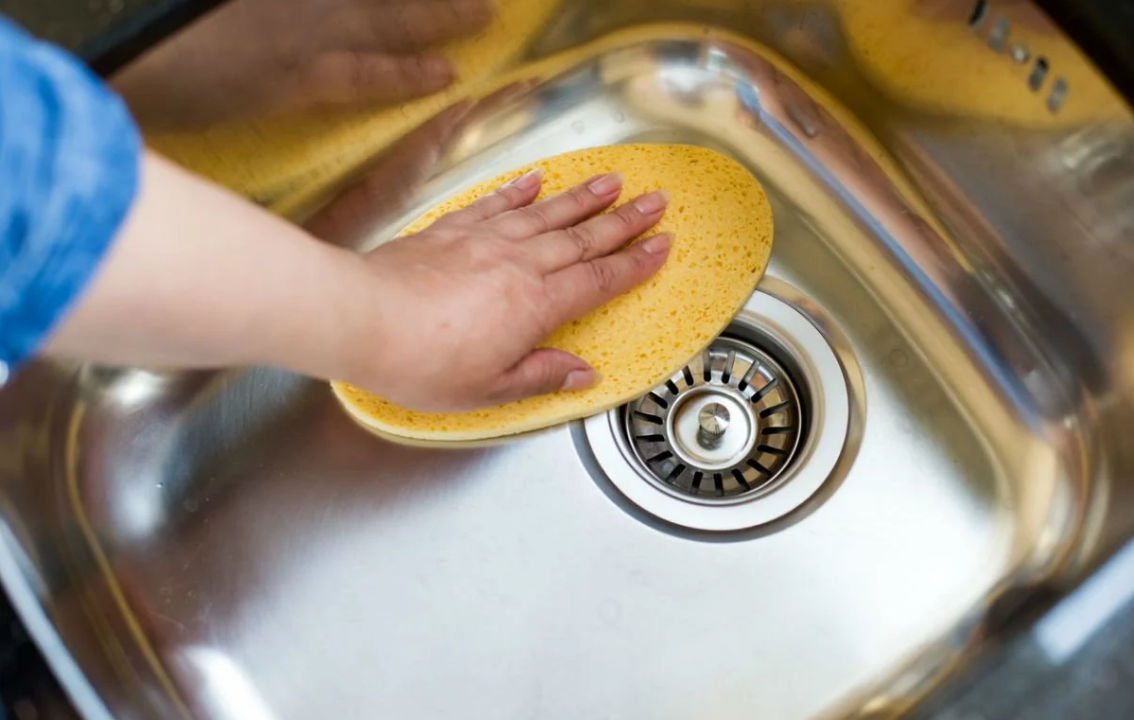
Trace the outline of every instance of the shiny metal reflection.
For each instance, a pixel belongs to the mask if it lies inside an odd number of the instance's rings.
[[[730,422],[730,414],[727,407],[719,403],[712,403],[701,408],[698,414],[698,442],[706,449],[713,449],[719,445],[723,436],[728,429]]]
[[[1070,588],[1134,532],[1134,447],[1124,436],[1134,421],[1134,179],[1131,111],[1029,3],[988,4],[988,16],[972,29],[969,2],[749,0],[581,1],[522,6],[543,13],[506,37],[520,48],[433,104],[410,104],[368,124],[368,115],[257,123],[156,142],[185,162],[210,156],[226,162],[199,169],[243,187],[266,205],[307,218],[326,236],[361,248],[387,239],[407,218],[456,189],[529,160],[567,150],[619,142],[691,142],[718,148],[748,166],[768,190],[776,216],[776,248],[765,284],[830,342],[847,386],[848,441],[834,457],[837,492],[825,486],[777,531],[726,544],[640,522],[615,506],[617,492],[595,485],[579,431],[562,428],[499,447],[441,451],[388,445],[355,428],[320,386],[268,369],[172,376],[151,385],[114,373],[41,362],[11,380],[0,395],[0,575],[53,657],[86,716],[130,719],[347,716],[547,718],[610,717],[895,717],[1012,625],[1013,610]],[[318,207],[369,165],[406,181],[371,213],[319,214]],[[988,34],[1007,17],[1006,48],[1019,41],[1050,68],[1035,93],[1027,86],[1031,68],[989,48]],[[690,612],[736,597],[761,599],[760,613]],[[1056,77],[1067,84],[1056,113],[1047,104]],[[497,49],[472,44],[471,57]]]

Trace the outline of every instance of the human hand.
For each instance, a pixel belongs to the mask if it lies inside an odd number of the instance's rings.
[[[429,50],[449,40],[475,33],[491,20],[491,0],[232,0],[142,57],[112,79],[143,127],[162,129],[194,129],[249,115],[264,115],[367,103],[390,104],[441,91],[455,79],[451,64]]]
[[[650,193],[601,215],[619,196],[622,180],[617,174],[599,176],[569,191],[532,204],[540,191],[541,176],[529,173],[464,209],[444,216],[424,231],[392,241],[362,257],[359,287],[369,292],[354,298],[356,321],[342,323],[349,334],[339,343],[340,379],[375,392],[400,405],[421,411],[456,411],[509,402],[533,395],[590,387],[597,377],[586,361],[563,351],[536,347],[561,326],[580,317],[651,277],[666,260],[671,238],[659,234],[625,248],[627,242],[652,228],[664,214],[667,198],[663,192]]]
[[[96,276],[43,349],[51,355],[109,364],[176,368],[271,364],[327,380],[343,380],[417,411],[455,411],[502,403],[541,393],[586,388],[597,379],[585,360],[559,350],[538,347],[551,333],[646,280],[665,263],[671,238],[657,234],[627,247],[625,243],[649,231],[663,216],[667,198],[660,192],[646,194],[606,214],[620,194],[621,177],[607,174],[565,193],[534,203],[542,185],[537,175],[526,175],[464,209],[444,216],[421,232],[388,243],[365,255],[315,240],[310,234],[148,152],[143,161],[142,191]]]

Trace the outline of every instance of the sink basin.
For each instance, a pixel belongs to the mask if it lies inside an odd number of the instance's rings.
[[[989,46],[996,15],[939,20],[955,38],[925,53],[949,53],[955,78],[1003,63],[1020,82],[989,97],[912,90],[909,76],[887,78],[857,42],[880,32],[854,3],[674,2],[562,5],[497,84],[519,83],[450,127],[449,142],[395,206],[346,239],[368,246],[391,236],[405,221],[455,190],[538,158],[587,147],[639,141],[711,146],[743,163],[768,190],[776,220],[773,260],[757,293],[811,341],[792,344],[763,304],[739,318],[795,378],[807,427],[798,462],[770,491],[739,500],[762,508],[794,492],[797,501],[734,527],[714,524],[720,505],[698,505],[709,526],[661,516],[637,493],[660,493],[631,454],[610,453],[623,429],[620,412],[494,445],[452,448],[396,446],[362,431],[342,413],[325,385],[265,367],[193,374],[39,363],[13,379],[0,397],[0,578],[86,718],[192,717],[207,720],[334,717],[615,719],[897,717],[1032,611],[1073,586],[1133,531],[1134,453],[1117,432],[1134,417],[1132,117],[1115,95],[1087,92],[1097,77],[1054,30],[1042,37],[1065,98],[1031,90],[1028,66]],[[922,23],[908,2],[877,3],[877,18]]]

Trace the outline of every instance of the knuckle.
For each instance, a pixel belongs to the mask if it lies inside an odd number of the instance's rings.
[[[537,205],[528,208],[524,211],[530,225],[530,230],[535,234],[543,234],[547,232],[551,229],[551,223],[544,207]]]
[[[418,85],[426,75],[423,56],[413,56],[400,62],[396,63],[396,74],[402,83],[408,86]]]
[[[541,394],[550,393],[560,388],[563,383],[556,368],[549,363],[543,363],[537,372],[536,377],[533,383],[532,391],[536,394]]]
[[[590,262],[588,265],[592,286],[601,294],[607,294],[611,292],[615,286],[617,275],[615,268],[610,262]]]
[[[323,55],[301,64],[297,63],[292,72],[301,91],[317,103],[333,102],[338,95],[343,92],[343,84],[350,81],[350,61],[333,55]]]
[[[532,395],[546,392],[548,387],[554,385],[554,369],[548,362],[529,362],[516,379],[516,392],[523,395]]]
[[[578,254],[576,262],[583,260],[590,256],[595,246],[595,238],[592,230],[585,226],[571,226],[563,230],[566,236],[576,249]]]
[[[486,0],[452,0],[451,7],[458,24],[463,27],[470,27],[474,29],[479,29],[488,23],[492,17],[492,8]]]
[[[589,190],[584,187],[574,187],[565,194],[566,198],[571,201],[577,211],[583,212],[589,210],[594,196]]]
[[[345,62],[348,86],[353,90],[362,90],[369,87],[375,83],[377,74],[373,63],[369,62],[359,53],[349,53]]]
[[[610,214],[615,218],[622,230],[629,232],[637,230],[640,216],[630,205],[622,205],[618,210]]]

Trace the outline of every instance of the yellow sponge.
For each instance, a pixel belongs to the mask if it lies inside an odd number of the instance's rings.
[[[674,242],[666,265],[649,281],[582,318],[559,329],[544,344],[579,355],[595,368],[602,379],[591,389],[534,397],[502,406],[461,413],[423,413],[406,409],[350,385],[333,382],[334,392],[350,414],[366,427],[393,438],[439,441],[468,441],[510,435],[547,427],[608,410],[641,395],[677,371],[719,334],[754,290],[768,263],[773,233],[771,208],[761,186],[745,168],[722,154],[697,146],[649,144],[609,146],[569,153],[538,162],[466,190],[417,219],[402,234],[420,231],[446,212],[460,208],[536,166],[545,170],[543,196],[561,192],[599,173],[621,171],[626,179],[622,198],[629,199],[643,192],[665,188],[672,197],[666,214],[654,232],[672,231]]]
[[[147,144],[184,166],[293,219],[307,214],[335,185],[336,181],[365,165],[377,152],[462,98],[483,97],[493,88],[489,81],[512,64],[558,5],[556,0],[520,0],[506,3],[498,0],[493,22],[479,34],[448,44],[441,50],[457,70],[459,81],[442,93],[384,108],[329,110],[318,114],[265,119],[240,120],[198,132],[147,135]]]

